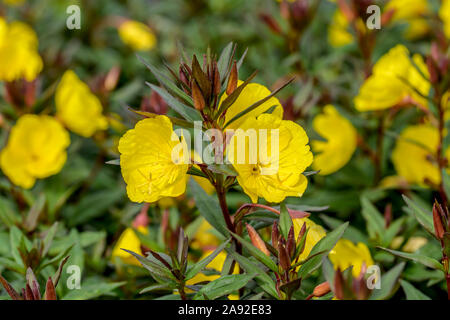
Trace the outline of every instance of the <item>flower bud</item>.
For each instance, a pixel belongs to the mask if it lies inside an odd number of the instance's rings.
[[[194,106],[197,110],[201,111],[204,109],[205,105],[205,101],[201,91],[200,92],[200,88],[197,85],[195,80],[193,80],[191,86],[192,93],[192,97],[194,102]]]
[[[313,295],[316,297],[321,297],[330,292],[330,286],[328,282],[326,281],[318,285],[314,288]]]
[[[436,201],[433,206],[432,212],[433,214],[433,222],[434,226],[435,234],[438,239],[442,240],[445,232],[443,224],[442,219],[441,213],[442,209],[439,204]]]
[[[251,225],[247,224],[246,225],[247,231],[250,237],[252,244],[261,251],[268,256],[270,256],[270,254],[264,242],[256,231]]]
[[[238,77],[238,73],[237,68],[236,61],[234,61],[229,77],[227,86],[226,90],[226,94],[229,95],[237,88]]]

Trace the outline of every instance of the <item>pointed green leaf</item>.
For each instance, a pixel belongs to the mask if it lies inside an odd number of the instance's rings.
[[[209,255],[203,259],[199,261],[191,268],[190,268],[185,277],[185,280],[188,280],[192,278],[197,274],[207,267],[208,264],[221,252],[230,241],[230,239],[228,239],[219,246]]]
[[[386,251],[392,254],[412,261],[420,263],[430,268],[443,271],[443,267],[441,263],[438,261],[432,258],[422,255],[414,253],[410,253],[398,251],[382,247],[376,247],[378,248]]]
[[[192,122],[197,121],[202,121],[202,118],[199,112],[195,109],[186,105],[172,96],[165,89],[161,88],[149,83],[146,83],[150,88],[158,93],[165,101],[170,107],[187,120]]]
[[[289,213],[285,204],[286,203],[282,203],[280,207],[280,213],[279,224],[281,233],[286,240],[287,240],[290,229],[291,228],[293,224],[292,219]]]
[[[194,179],[190,179],[189,186],[200,214],[217,230],[227,238],[229,237],[229,232],[227,228],[226,223],[217,199],[207,194],[203,189]]]
[[[233,293],[237,291],[243,287],[251,280],[257,275],[255,274],[235,274],[223,276],[207,284],[200,289],[194,297],[194,300],[204,300],[203,293],[210,299],[216,299],[223,296]]]
[[[400,283],[406,295],[407,300],[431,300],[428,296],[424,294],[413,286],[413,285],[408,282],[404,280],[400,280]]]

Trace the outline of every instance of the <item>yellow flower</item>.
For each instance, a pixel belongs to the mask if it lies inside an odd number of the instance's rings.
[[[225,116],[225,123],[226,123],[253,104],[265,98],[272,93],[270,91],[267,87],[257,83],[249,83],[242,91],[235,101],[227,110]],[[233,129],[239,128],[244,123],[247,118],[256,117],[270,109],[272,107],[276,107],[271,114],[281,119],[283,116],[283,108],[279,100],[275,97],[271,97],[271,98],[259,106],[255,109],[232,123],[228,128]],[[221,98],[219,106],[227,97],[227,94],[225,92]],[[241,85],[244,81],[239,80],[237,86]]]
[[[306,259],[310,253],[312,249],[322,238],[326,236],[326,233],[322,226],[315,223],[311,220],[307,218],[298,218],[292,220],[294,229],[295,238],[297,239],[301,229],[304,223],[306,223],[306,228],[309,229],[306,239],[304,251],[302,253],[299,258],[299,261]]]
[[[11,82],[12,81],[24,78],[28,81],[34,80],[43,68],[43,63],[38,51],[38,39],[34,31],[25,23],[15,21],[8,24],[4,18],[0,17],[0,80]]]
[[[426,78],[426,80],[410,61],[408,49],[402,45],[397,45],[386,54],[380,58],[373,68],[373,73],[363,84],[358,95],[355,99],[355,106],[358,111],[365,111],[385,109],[392,107],[401,102],[405,98],[410,97],[425,106],[427,105],[426,99],[422,97],[415,90],[421,93],[422,95],[427,96],[430,89],[429,75],[423,59],[420,55],[415,54],[412,59],[422,73]]]
[[[330,44],[334,47],[339,47],[347,45],[353,42],[353,35],[347,30],[349,26],[349,22],[340,10],[336,10],[332,18],[328,31],[328,36]]]
[[[258,118],[250,117],[243,123],[230,140],[230,144],[227,148],[227,157],[238,173],[237,180],[245,192],[255,204],[259,197],[263,197],[267,202],[281,202],[288,196],[301,196],[307,187],[307,179],[302,173],[312,163],[313,157],[308,144],[308,137],[302,127],[291,121],[283,120],[271,114],[262,114]]]
[[[410,237],[406,243],[404,245],[401,250],[405,252],[413,253],[418,250],[425,245],[428,241],[428,239],[424,237],[417,236],[415,237]],[[400,236],[394,238],[391,244],[391,248],[395,250],[399,249],[404,240],[404,237]]]
[[[222,271],[226,258],[226,252],[222,251],[208,264],[206,268],[214,270],[218,272],[218,274],[205,275],[202,271],[192,278],[186,281],[186,285],[190,286],[206,281],[212,281],[220,278],[220,272]],[[201,260],[205,258],[211,254],[215,250],[209,250],[202,255],[200,259]],[[227,296],[231,300],[238,300],[239,296],[235,294],[231,294]],[[233,274],[239,274],[239,269],[238,264],[235,264],[234,271],[233,269]],[[189,289],[187,289],[186,292],[193,292]]]
[[[143,255],[141,248],[141,242],[134,229],[128,226],[123,232],[117,242],[113,250],[111,255],[112,259],[116,258],[116,257],[121,259],[123,263],[131,265],[135,265],[139,266],[140,264],[138,260],[134,256],[123,250],[120,250],[123,248],[134,252],[140,255]],[[148,233],[148,228],[144,226],[139,226],[136,230],[142,234],[147,235]]]
[[[374,264],[372,257],[368,248],[365,244],[360,242],[355,245],[350,240],[344,239],[340,239],[336,244],[336,246],[329,252],[329,257],[335,269],[340,268],[341,272],[353,265],[352,273],[354,277],[358,277],[361,273],[363,262],[366,268]]]
[[[220,243],[219,239],[218,239],[212,231],[214,230],[212,226],[204,219],[203,219],[201,224],[197,231],[196,232],[194,237],[191,243],[191,248],[196,249],[204,250],[206,248],[217,247]]]
[[[156,38],[154,34],[150,28],[146,25],[140,22],[129,20],[120,25],[118,30],[119,34],[122,41],[133,49],[140,51],[149,50],[153,48],[156,44]]]
[[[23,4],[26,1],[22,0],[3,0],[4,3],[8,5],[15,6]]]
[[[437,151],[439,139],[439,132],[435,127],[425,124],[410,126],[403,130],[398,139],[395,147],[392,153],[392,160],[395,168],[398,174],[406,179],[409,183],[413,183],[421,185],[425,185],[425,178],[435,184],[440,184],[440,176],[437,164],[433,162]],[[446,157],[450,156],[450,148],[446,152]]]
[[[108,126],[108,121],[106,117],[102,115],[102,106],[99,99],[93,94],[88,86],[82,81],[78,77],[73,70],[67,70],[64,74],[56,90],[55,97],[56,110],[57,112],[56,116],[72,131],[84,137],[90,137],[98,130],[105,130]]]
[[[187,146],[183,138],[178,153],[177,152],[180,142],[178,136],[174,133],[171,122],[168,117],[161,115],[154,118],[147,118],[142,120],[137,123],[134,129],[128,130],[119,141],[120,163],[123,177],[127,185],[127,194],[131,201],[138,202],[154,202],[164,197],[175,197],[184,193],[186,188],[187,178],[187,173],[189,161],[184,158],[190,156],[187,153]]]
[[[446,37],[450,39],[450,0],[442,0],[442,4],[439,11],[439,15],[444,25],[444,32],[446,36]]]
[[[390,0],[384,10],[386,12],[390,10],[395,10],[394,14],[391,21],[394,22],[406,22],[408,25],[405,35],[406,38],[411,39],[415,39],[420,37],[426,34],[430,29],[427,21],[424,17],[431,12],[428,4],[428,0]]]
[[[56,174],[61,170],[67,158],[66,148],[70,145],[70,138],[68,133],[60,123],[52,117],[44,115],[42,116],[28,114],[19,118],[16,124],[12,129],[6,147],[1,151],[0,158],[0,166],[4,173],[14,184],[27,189],[33,186],[36,179],[43,178]]]
[[[314,130],[328,141],[311,141],[313,151],[320,153],[314,157],[313,166],[314,170],[320,170],[319,174],[323,175],[327,175],[335,172],[342,168],[351,158],[357,146],[357,131],[348,120],[340,115],[333,105],[327,105],[324,109],[324,113],[316,116],[313,121]]]

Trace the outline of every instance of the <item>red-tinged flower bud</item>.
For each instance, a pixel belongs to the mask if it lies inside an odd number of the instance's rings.
[[[279,25],[274,18],[270,15],[265,13],[261,13],[259,16],[262,21],[275,33],[277,34],[281,34],[282,32],[282,31]]]
[[[289,257],[293,257],[293,255],[295,252],[296,246],[295,235],[293,226],[291,226],[290,230],[289,230],[286,247]]]
[[[385,208],[384,215],[385,222],[385,226],[386,230],[390,225],[392,220],[392,204],[390,203],[388,203]]]
[[[303,23],[308,17],[309,10],[309,6],[308,1],[304,0],[297,0],[296,2],[292,3],[291,8],[291,12],[293,19],[297,22],[296,24],[300,23],[299,22]]]
[[[437,62],[440,60],[440,54],[438,44],[435,42],[431,43],[430,54],[434,61]]]
[[[351,7],[347,2],[346,0],[337,0],[337,3],[340,10],[346,19],[347,21],[351,22],[355,19],[355,15],[354,11]]]
[[[314,288],[313,295],[316,297],[321,297],[330,292],[330,286],[328,282],[326,281],[318,285]]]
[[[278,222],[276,221],[274,221],[272,228],[271,238],[272,242],[272,246],[275,248],[279,247],[278,246],[278,241],[280,234],[279,235]]]
[[[145,203],[139,213],[135,218],[132,224],[133,227],[137,229],[137,228],[142,226],[146,227],[149,223],[149,220],[147,212],[149,207],[149,203]]]
[[[236,61],[234,61],[233,64],[229,77],[226,90],[226,94],[229,95],[237,88],[238,77],[238,73],[237,68]]]
[[[214,89],[213,91],[214,95],[218,96],[220,94],[221,88],[220,74],[218,69],[217,67],[217,63],[218,62],[214,61],[213,74],[213,83]]]
[[[168,106],[164,99],[155,91],[152,91],[149,97],[145,95],[142,99],[140,107],[141,110],[146,112],[150,112],[162,115],[166,114],[168,110]]]
[[[300,230],[299,234],[297,238],[296,244],[299,245],[306,232],[306,223],[303,223],[303,224]],[[303,248],[301,248],[300,252],[303,252],[304,246],[303,244]]]
[[[335,273],[334,282],[334,292],[337,299],[342,300],[345,298],[344,295],[344,280],[343,275],[340,269],[341,268],[338,268]]]
[[[193,80],[191,85],[192,97],[194,102],[194,106],[197,110],[201,111],[204,109],[205,105],[205,101],[202,93],[195,80]]]
[[[285,246],[285,242],[284,238],[281,238],[278,242],[278,256],[279,262],[283,270],[289,270],[291,265],[291,260],[288,254]]]
[[[435,63],[431,57],[429,56],[427,57],[426,58],[426,63],[428,71],[430,75],[430,81],[432,84],[436,84],[439,80],[438,70],[437,69]]]
[[[190,94],[189,89],[190,85],[189,84],[189,80],[185,72],[185,71],[184,67],[180,65],[179,70],[179,79],[182,84],[182,87],[185,93]]]
[[[280,4],[280,13],[282,17],[286,20],[289,20],[290,16],[290,7],[287,1],[283,0]]]
[[[383,27],[387,25],[391,22],[394,15],[396,11],[395,9],[391,9],[385,12],[381,15],[381,26],[383,26]]]
[[[44,300],[57,300],[57,298],[54,284],[51,277],[48,277],[48,280],[46,284],[46,288],[45,293]]]
[[[118,82],[121,71],[120,67],[116,66],[114,67],[112,67],[106,75],[103,84],[103,86],[106,91],[110,91],[114,90]]]
[[[264,242],[261,238],[257,232],[251,225],[247,224],[246,225],[247,231],[250,237],[252,244],[261,251],[268,256],[270,256],[270,254]]]
[[[445,231],[443,226],[441,213],[439,209],[440,206],[436,201],[433,206],[432,212],[433,214],[433,222],[434,226],[435,234],[437,238],[442,240],[444,235]]]

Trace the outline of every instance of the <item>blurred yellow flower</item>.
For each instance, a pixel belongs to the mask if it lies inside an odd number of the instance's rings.
[[[302,253],[299,258],[299,261],[306,259],[310,253],[312,249],[320,240],[326,236],[326,233],[322,226],[315,223],[311,220],[307,218],[298,218],[296,219],[292,219],[293,223],[295,238],[297,239],[302,227],[305,222],[306,224],[306,228],[309,229],[306,239],[304,251]]]
[[[146,25],[138,21],[128,20],[120,25],[118,29],[119,35],[122,41],[133,49],[139,51],[149,50],[153,48],[156,44],[156,38],[152,30]]]
[[[201,224],[195,234],[192,240],[190,247],[194,249],[203,250],[206,248],[217,247],[220,243],[219,239],[218,239],[212,231],[214,230],[212,226],[204,219],[203,219]]]
[[[327,175],[335,172],[342,168],[351,158],[357,146],[357,132],[350,121],[340,115],[333,105],[326,105],[323,113],[316,116],[313,121],[313,126],[314,130],[327,140],[325,141],[314,140],[311,143],[313,151],[320,154],[315,156],[314,161],[312,165],[314,170],[320,170],[319,174],[323,175]]]
[[[363,264],[364,263],[366,268],[374,264],[372,257],[368,248],[364,243],[360,242],[355,245],[352,241],[345,239],[339,239],[335,247],[329,252],[329,257],[335,269],[340,268],[341,272],[353,265],[352,271],[353,277],[358,277],[361,272]]]
[[[55,96],[56,112],[56,116],[72,131],[84,137],[90,137],[98,130],[105,130],[108,126],[108,119],[102,114],[103,108],[99,99],[93,94],[88,86],[82,81],[78,77],[73,70],[67,70],[64,74],[56,90]]]
[[[404,99],[409,97],[425,106],[427,105],[426,99],[417,93],[416,90],[424,96],[428,96],[430,88],[429,76],[427,68],[421,56],[416,54],[411,58],[422,73],[421,74],[411,62],[408,49],[402,45],[397,45],[379,59],[373,68],[373,73],[363,84],[360,89],[359,93],[355,99],[355,106],[358,111],[367,111],[384,109],[392,107],[399,103]],[[421,75],[423,74],[426,78]]]
[[[432,159],[435,159],[439,140],[439,131],[434,127],[427,124],[420,124],[407,127],[402,132],[397,140],[395,147],[392,153],[392,160],[395,168],[398,174],[406,179],[409,183],[413,183],[421,185],[425,185],[425,178],[435,184],[440,184],[440,176],[438,166]],[[450,155],[450,149],[447,149],[445,153],[447,159]]]
[[[349,23],[345,17],[340,10],[336,10],[333,15],[332,20],[328,29],[328,37],[330,44],[334,47],[339,47],[347,45],[353,42],[353,35],[348,31]]]
[[[248,118],[233,135],[227,148],[227,157],[238,173],[237,181],[254,203],[258,202],[258,197],[263,197],[266,201],[278,203],[283,201],[288,196],[301,196],[307,187],[307,178],[302,174],[312,162],[313,157],[308,144],[308,137],[301,126],[291,121],[283,120],[273,114],[262,114],[257,118],[253,116]]]
[[[444,25],[444,32],[446,36],[446,37],[450,39],[450,0],[442,0],[442,4],[439,11],[439,15]]]
[[[3,0],[4,3],[8,5],[14,6],[23,4],[26,1],[22,0]]]
[[[255,103],[271,94],[270,90],[266,87],[257,83],[249,83],[242,91],[238,97],[234,102],[227,110],[225,116],[225,124],[238,114]],[[271,114],[281,119],[283,116],[283,108],[279,100],[276,97],[272,97],[252,111],[232,123],[228,128],[233,129],[239,128],[245,121],[247,119],[251,117],[257,117],[272,107],[276,107]],[[225,92],[220,99],[220,104],[227,98],[227,94]],[[237,86],[241,85],[244,81],[239,80]]]
[[[181,147],[178,153],[177,152],[180,142],[178,137],[173,130],[172,124],[168,117],[161,115],[154,118],[147,118],[140,121],[136,124],[135,128],[127,131],[122,137],[119,142],[120,164],[123,177],[127,185],[127,194],[131,201],[138,202],[154,202],[164,197],[175,197],[184,193],[186,188],[187,178],[188,162],[187,146],[183,138],[181,141]]]
[[[141,248],[141,242],[138,236],[136,235],[136,230],[128,226],[122,233],[113,249],[111,256],[114,262],[114,258],[120,258],[123,263],[131,265],[140,265],[139,261],[132,255],[125,251],[120,249],[126,249],[134,252],[142,256],[143,254]],[[137,228],[137,232],[146,235],[148,234],[148,228],[144,226],[140,226]]]
[[[25,23],[15,21],[8,24],[5,19],[0,16],[0,81],[6,81],[10,82],[19,79],[24,78],[28,81],[34,80],[41,71],[43,67],[43,63],[38,51],[38,39],[35,32]]]
[[[34,184],[36,179],[45,178],[58,173],[62,168],[66,161],[67,157],[66,149],[70,143],[70,138],[68,133],[60,123],[52,117],[45,115],[40,116],[28,114],[19,118],[19,119],[11,131],[7,145],[0,153],[0,166],[5,175],[16,185],[26,189],[31,188]]]
[[[429,25],[426,19],[426,15],[430,15],[431,11],[428,4],[428,0],[390,0],[384,10],[386,12],[390,10],[395,10],[394,14],[391,21],[394,22],[405,22],[409,25],[405,33],[405,37],[409,39],[415,39],[420,37],[426,34],[430,29]]]
[[[428,239],[424,237],[418,236],[414,237],[410,237],[408,240],[401,249],[402,251],[412,253],[416,252],[418,250],[425,245],[428,241]],[[404,237],[400,236],[394,238],[391,244],[391,248],[395,250],[399,249],[401,245],[404,241]]]

